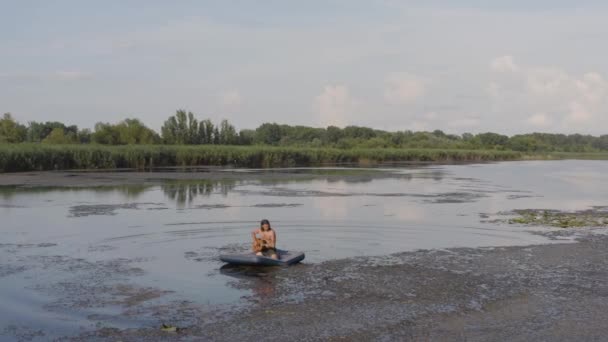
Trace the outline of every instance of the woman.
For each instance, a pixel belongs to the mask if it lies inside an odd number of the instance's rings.
[[[261,240],[261,244],[262,246],[261,251],[255,251],[256,255],[263,256],[269,256],[274,259],[278,259],[278,254],[276,248],[276,235],[275,231],[271,227],[269,222],[267,219],[263,219],[260,224],[260,229],[253,230],[252,234],[254,245],[260,241],[257,240]]]

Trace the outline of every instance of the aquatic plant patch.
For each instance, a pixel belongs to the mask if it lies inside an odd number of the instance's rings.
[[[608,207],[602,206],[595,206],[590,209],[577,211],[564,211],[545,209],[525,209],[499,213],[500,216],[512,216],[508,218],[500,218],[485,222],[503,223],[536,226],[547,226],[563,228],[586,227],[608,227]]]

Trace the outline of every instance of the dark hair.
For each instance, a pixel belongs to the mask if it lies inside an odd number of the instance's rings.
[[[270,231],[272,230],[270,223],[267,219],[263,219],[262,221],[261,219],[260,227],[261,231],[263,229],[263,225],[266,224],[268,224],[269,229],[267,230]]]

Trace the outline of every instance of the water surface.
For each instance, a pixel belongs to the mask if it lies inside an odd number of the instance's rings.
[[[269,218],[277,232],[279,248],[306,251],[306,263],[318,263],[330,259],[387,254],[418,249],[523,245],[556,242],[529,231],[550,229],[524,227],[485,222],[485,215],[515,209],[538,208],[577,210],[608,204],[608,161],[532,161],[466,165],[381,167],[369,169],[327,168],[323,169],[239,170],[249,172],[310,174],[310,178],[291,179],[287,177],[217,181],[168,181],[158,185],[81,188],[3,188],[0,192],[0,211],[2,215],[0,235],[0,318],[6,334],[25,325],[58,333],[72,333],[75,326],[90,327],[101,322],[109,326],[126,327],[147,324],[143,317],[116,319],[120,304],[112,298],[99,305],[76,303],[63,299],[66,291],[74,291],[75,297],[96,298],[94,294],[77,292],[110,282],[170,291],[148,301],[184,300],[211,305],[240,303],[242,297],[257,295],[233,285],[235,279],[220,270],[219,253],[246,250],[249,246],[250,233],[262,218]],[[128,289],[114,295],[123,298]],[[35,331],[23,330],[36,339]]]

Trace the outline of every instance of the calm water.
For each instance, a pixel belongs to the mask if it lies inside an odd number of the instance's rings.
[[[169,182],[160,186],[77,189],[5,189],[0,192],[0,210],[2,217],[0,228],[0,263],[7,265],[0,274],[0,331],[23,325],[58,329],[76,323],[82,325],[93,321],[91,317],[112,311],[108,306],[78,310],[48,308],[56,299],[51,291],[46,291],[44,285],[69,278],[71,271],[46,260],[49,256],[79,259],[94,263],[124,258],[143,270],[142,274],[124,277],[123,282],[173,291],[171,298],[212,304],[235,303],[246,293],[228,285],[234,279],[219,272],[221,265],[217,258],[221,250],[240,250],[249,247],[250,233],[262,218],[268,218],[276,229],[280,248],[306,251],[306,263],[365,255],[382,255],[401,251],[456,247],[500,246],[548,243],[546,238],[530,233],[531,228],[484,223],[479,214],[529,208],[576,210],[595,205],[608,205],[608,161],[545,161],[540,162],[510,162],[493,164],[387,168],[376,169],[375,176],[353,177],[330,181],[326,179],[262,181],[258,180],[219,182]],[[290,172],[322,174],[345,172],[356,175],[358,170],[326,169],[297,169]]]

